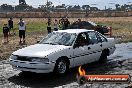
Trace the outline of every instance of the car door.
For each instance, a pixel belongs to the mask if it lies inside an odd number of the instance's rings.
[[[87,43],[87,37],[86,33],[80,33],[77,38],[74,45],[73,50],[73,57],[72,57],[74,60],[74,64],[73,62],[74,66],[77,66],[85,64],[86,60],[85,62],[86,58],[87,53],[88,55],[87,50],[87,45],[88,41]]]
[[[107,47],[108,40],[101,34],[97,32],[98,41],[100,44],[102,48],[102,50],[107,48],[108,46]]]
[[[99,43],[101,50],[101,54],[103,50],[108,48],[108,42],[106,38],[101,34],[97,32],[96,31],[98,41],[98,45]],[[97,61],[99,59],[98,57]]]
[[[89,39],[89,44],[87,48],[87,52],[90,54],[88,55],[87,56],[86,62],[89,63],[96,61],[100,58],[101,54],[101,45],[98,41],[98,39],[95,31],[89,31],[91,32],[87,32]]]

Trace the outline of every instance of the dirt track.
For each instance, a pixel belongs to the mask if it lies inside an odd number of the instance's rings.
[[[7,59],[8,59],[12,52],[20,48],[36,43],[42,36],[46,35],[45,32],[39,32],[41,33],[36,32],[38,33],[33,33],[27,34],[26,45],[19,45],[19,39],[18,35],[14,36],[11,36],[9,39],[9,44],[5,45],[5,44],[0,43],[0,88],[29,88],[27,87],[36,88],[45,88],[50,87],[71,88],[79,88],[79,86],[76,81],[76,73],[77,75],[78,68],[74,68],[70,70],[70,71],[67,76],[61,77],[57,77],[50,73],[51,74],[35,74],[31,73],[26,75],[23,74],[19,71],[12,69],[12,68],[9,64]],[[86,73],[93,74],[97,73],[100,74],[100,73],[104,74],[108,73],[115,74],[113,73],[120,74],[129,74],[132,76],[132,58],[131,54],[132,48],[132,43],[127,43],[129,44],[124,43],[120,45],[116,45],[117,48],[115,53],[112,56],[108,57],[108,62],[105,64],[101,64],[95,63],[84,65],[83,67],[86,71]],[[92,84],[87,84],[83,86],[80,87],[85,88],[124,88],[131,84]],[[0,35],[0,40],[2,40],[2,38]],[[124,52],[119,52],[122,51]]]
[[[1,60],[0,63],[0,88],[36,88],[45,88],[50,87],[50,88],[54,87],[65,88],[101,88],[128,88],[128,85],[130,85],[130,83],[126,84],[88,84],[81,86],[78,85],[76,81],[76,76],[78,69],[79,68],[74,68],[70,70],[70,71],[67,76],[62,77],[58,77],[52,74],[53,73],[47,74],[41,74],[29,73],[25,75],[26,74],[21,73],[21,71],[14,70],[9,64],[7,60]],[[117,48],[115,53],[109,57],[108,58],[108,62],[104,64],[94,63],[88,64],[83,66],[83,67],[86,71],[87,74],[109,74],[107,73],[114,74],[130,74],[132,77],[132,57],[131,52],[132,54],[132,43],[127,43],[129,44],[122,43],[124,44],[120,44],[116,45]],[[128,53],[129,51],[129,55]],[[130,88],[132,88],[131,86]]]

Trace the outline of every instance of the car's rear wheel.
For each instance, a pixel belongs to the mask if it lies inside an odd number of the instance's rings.
[[[58,60],[57,60],[54,71],[55,73],[55,74],[59,75],[63,75],[66,74],[67,70],[68,72],[69,67],[68,62],[64,59],[60,59]]]
[[[33,74],[33,72],[23,71],[22,70],[21,75],[28,76],[32,74]]]
[[[104,63],[107,62],[108,50],[104,50],[104,52],[103,50],[99,60],[100,63]]]

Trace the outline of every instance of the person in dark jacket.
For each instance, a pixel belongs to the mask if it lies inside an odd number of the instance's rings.
[[[7,24],[4,24],[3,31],[4,39],[4,43],[8,43],[9,42],[8,39],[9,28],[8,28]]]
[[[13,28],[13,21],[11,17],[8,21],[9,33],[9,35],[11,30],[12,30],[14,35],[15,35],[15,32]]]
[[[66,18],[64,22],[65,29],[67,29],[70,24],[69,20]]]
[[[47,28],[48,34],[51,33],[51,19],[49,17],[47,24]]]

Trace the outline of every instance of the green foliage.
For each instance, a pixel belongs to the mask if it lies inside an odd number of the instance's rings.
[[[30,22],[27,24],[26,25],[27,32],[36,32],[45,31],[47,28],[46,23],[38,22],[31,22],[30,24]],[[14,27],[15,31],[18,31],[18,26],[15,22]],[[0,28],[0,35],[2,32],[2,25]]]

